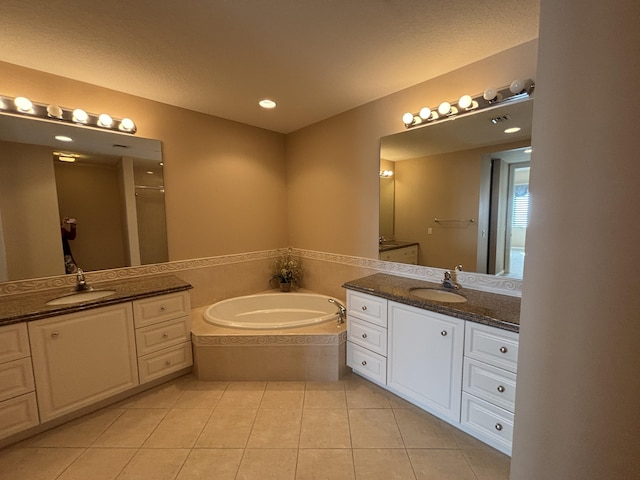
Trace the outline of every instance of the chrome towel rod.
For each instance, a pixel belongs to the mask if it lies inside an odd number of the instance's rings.
[[[476,219],[444,219],[434,218],[435,223],[448,222],[453,222],[470,223],[474,223]]]

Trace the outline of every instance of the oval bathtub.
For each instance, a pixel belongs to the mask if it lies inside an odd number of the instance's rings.
[[[338,310],[336,306],[328,301],[331,297],[317,294],[303,293],[266,293],[232,298],[215,303],[208,307],[204,314],[205,321],[211,324],[226,327],[245,329],[280,329],[312,325],[338,319]]]

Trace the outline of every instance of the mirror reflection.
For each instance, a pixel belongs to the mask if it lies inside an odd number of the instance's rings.
[[[161,147],[160,141],[35,119],[3,114],[0,118],[0,281],[13,281],[75,272],[77,268],[90,271],[168,261]],[[53,138],[59,134],[72,138],[73,142],[61,142]]]
[[[533,99],[527,99],[520,102],[499,106],[456,119],[452,119],[382,138],[380,158],[380,259],[448,269],[462,264],[465,271],[521,278],[525,249],[529,199],[528,183]],[[516,133],[504,133],[511,127],[520,127]]]

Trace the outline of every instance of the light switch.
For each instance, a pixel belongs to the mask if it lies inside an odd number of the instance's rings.
[[[428,228],[428,232],[427,230],[428,235],[431,235],[433,233],[432,228]]]

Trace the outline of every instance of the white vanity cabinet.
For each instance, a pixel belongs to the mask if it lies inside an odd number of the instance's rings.
[[[379,258],[380,260],[398,263],[414,264],[418,264],[418,245],[412,245],[410,246],[383,251],[379,253]]]
[[[358,292],[347,291],[347,365],[361,375],[381,385],[386,385],[387,370],[387,301],[381,298]]]
[[[34,321],[28,324],[40,417],[43,422],[53,419],[92,404],[138,385],[138,377],[132,307],[131,303],[125,303]]]
[[[145,383],[181,369],[191,366],[193,362],[190,334],[190,301],[188,292],[180,292],[134,301],[133,306],[140,384]]]
[[[477,323],[467,322],[464,361],[464,370],[461,423],[464,430],[507,454],[511,453],[514,416],[518,345],[518,334]]]
[[[419,406],[437,415],[455,422],[460,422],[460,411],[464,337],[464,320],[390,301],[388,306],[389,334],[387,384],[390,389]]]
[[[0,439],[7,437],[15,433],[39,424],[39,420],[32,369],[31,355],[26,324],[21,323],[0,327]]]

